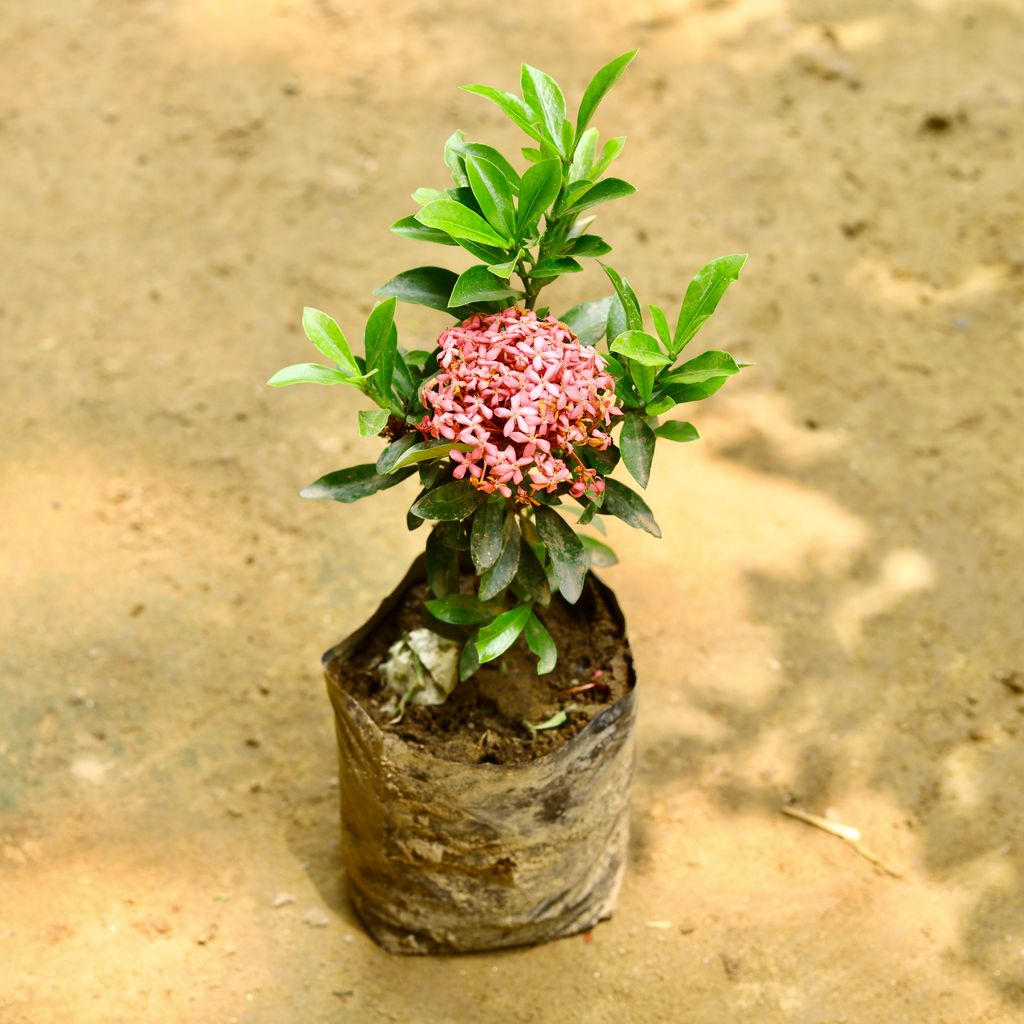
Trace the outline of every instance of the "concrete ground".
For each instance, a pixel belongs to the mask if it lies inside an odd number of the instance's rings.
[[[0,1017],[5,1023],[392,1021],[452,1024],[747,1022],[969,1024],[1016,1021],[1024,1011],[1024,519],[1021,506],[1024,255],[1024,84],[1019,73],[1024,11],[1014,0],[671,0],[482,6],[460,0],[353,5],[336,0],[10,0],[0,4],[0,820]],[[604,132],[630,136],[619,170],[641,191],[600,216],[619,267],[647,301],[673,304],[706,258],[748,250],[748,269],[700,340],[758,363],[722,395],[691,410],[704,441],[659,451],[649,495],[666,539],[611,528],[623,564],[607,572],[630,621],[642,690],[632,863],[617,917],[593,933],[540,949],[457,959],[388,957],[365,936],[345,902],[338,864],[334,742],[317,656],[366,617],[422,543],[402,527],[406,487],[346,507],[299,501],[299,486],[375,451],[355,434],[356,395],[326,388],[270,392],[262,384],[280,365],[310,358],[298,323],[303,304],[321,306],[357,335],[375,286],[405,267],[450,258],[386,232],[416,186],[444,184],[440,147],[453,128],[509,148],[519,141],[485,102],[456,90],[470,80],[512,86],[522,58],[553,72],[577,98],[593,68],[633,45],[642,53],[597,120]],[[784,804],[837,817],[901,877],[887,875],[843,841],[779,813]],[[446,321],[425,309],[401,309],[402,337],[427,343]],[[605,289],[594,271],[565,283],[556,312]]]

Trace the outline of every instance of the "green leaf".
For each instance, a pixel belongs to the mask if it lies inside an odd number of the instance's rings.
[[[715,259],[704,266],[690,282],[681,306],[671,349],[673,356],[677,355],[689,342],[714,311],[730,283],[738,278],[739,273],[746,260],[746,254],[734,254]]]
[[[573,182],[583,180],[589,180],[591,176],[590,172],[594,159],[599,134],[596,128],[591,127],[586,129],[577,141],[570,167],[568,181]]]
[[[476,645],[479,635],[478,630],[465,644],[461,653],[459,665],[459,681],[464,681],[472,676],[481,666]]]
[[[648,333],[641,330],[629,330],[618,336],[611,344],[610,351],[621,355],[644,366],[655,367],[668,365],[671,360],[662,352],[657,339]]]
[[[559,319],[568,326],[584,345],[594,346],[600,341],[606,329],[609,308],[612,301],[611,295],[594,300],[584,301],[573,307]]]
[[[464,523],[460,521],[441,521],[436,524],[437,533],[447,547],[460,551],[469,549],[469,540],[464,527]]]
[[[536,725],[528,722],[524,723],[531,732],[534,733],[560,727],[568,720],[567,710],[560,710],[551,717],[545,721]]]
[[[667,350],[671,350],[672,336],[665,313],[659,306],[651,304],[649,308],[658,338],[662,345]]]
[[[416,432],[411,432],[400,437],[387,446],[378,457],[376,464],[376,471],[382,475],[391,472],[399,458],[411,447],[415,445],[419,436]]]
[[[377,371],[376,377],[369,386],[384,406],[390,401],[393,370],[397,349],[397,331],[394,325],[394,319],[397,302],[396,297],[390,297],[377,305],[372,311],[367,321],[364,334],[367,372]]]
[[[655,433],[643,417],[636,412],[626,411],[619,441],[623,461],[631,475],[645,489],[649,481],[656,440]]]
[[[447,457],[451,451],[468,451],[473,449],[471,445],[443,440],[427,440],[411,445],[394,463],[391,469],[392,472],[426,461],[441,459]]]
[[[657,437],[676,442],[687,442],[699,439],[699,434],[691,423],[682,421],[672,421],[656,427],[654,432]]]
[[[720,377],[728,377],[739,372],[740,367],[732,356],[722,351],[709,350],[683,364],[663,378],[663,384],[697,384]]]
[[[267,385],[274,387],[281,387],[299,383],[311,383],[323,385],[348,384],[353,383],[354,379],[349,377],[342,370],[313,363],[304,363],[291,365],[278,371],[267,381]]]
[[[424,602],[426,608],[437,620],[454,625],[476,625],[487,621],[493,614],[493,610],[490,609],[474,595],[462,594],[452,594],[443,598]]]
[[[503,544],[503,527],[505,508],[503,501],[487,501],[476,510],[472,522],[470,548],[473,563],[478,575],[493,565],[501,553]]]
[[[502,546],[498,559],[490,567],[481,574],[478,596],[485,601],[494,598],[508,587],[515,577],[519,565],[521,540],[519,528],[515,515],[511,514],[505,517]]]
[[[488,265],[487,269],[490,273],[503,280],[507,280],[515,269],[522,251],[521,249],[515,257],[502,263]]]
[[[444,232],[436,229],[427,227],[419,223],[412,215],[399,219],[389,227],[391,231],[401,236],[414,240],[419,240],[452,246],[459,244]]]
[[[645,411],[648,416],[659,416],[671,410],[677,403],[672,399],[667,397],[663,397],[653,402],[648,402],[646,406]]]
[[[677,404],[703,400],[716,393],[725,383],[730,378],[725,375],[694,384],[665,384],[664,382],[660,385],[666,394],[670,398]]]
[[[437,520],[461,520],[467,518],[485,498],[484,493],[473,487],[467,479],[449,481],[432,490],[414,503],[411,509],[412,513],[424,519]]]
[[[626,143],[626,137],[616,137],[607,141],[603,148],[601,158],[593,165],[589,176],[593,180],[598,180],[611,164],[621,153]]]
[[[449,194],[448,191],[430,188],[418,188],[410,197],[420,206],[424,206],[437,199],[447,198]]]
[[[464,143],[464,135],[461,130],[457,130],[446,141],[443,152],[444,161],[450,172],[455,187],[464,187],[468,185],[467,177],[460,153],[460,149]]]
[[[579,535],[590,560],[590,566],[596,568],[604,568],[617,564],[618,560],[617,556],[611,547],[602,541],[587,535]]]
[[[524,627],[525,639],[530,649],[538,658],[537,675],[549,673],[555,667],[557,660],[557,648],[551,635],[536,614],[531,612]]]
[[[628,281],[610,266],[600,263],[602,269],[613,285],[625,313],[628,330],[643,331],[643,322],[639,302],[635,293]]]
[[[362,437],[371,437],[379,435],[388,422],[389,414],[387,410],[378,410],[366,411],[360,410],[358,414],[359,432]]]
[[[422,305],[447,312],[449,296],[459,276],[453,271],[433,266],[424,266],[405,271],[375,290],[374,294],[394,297],[406,303]]]
[[[344,335],[337,323],[325,313],[312,307],[304,307],[302,320],[304,332],[309,339],[322,354],[336,363],[346,376],[358,376],[360,371]]]
[[[521,69],[521,88],[524,100],[534,122],[539,121],[544,125],[545,133],[551,141],[564,155],[567,151],[563,144],[563,127],[566,109],[564,96],[558,84],[549,75],[524,63]]]
[[[520,177],[504,155],[489,145],[477,143],[464,143],[459,151],[465,159],[471,157],[486,160],[495,166],[505,177],[513,193],[518,194],[520,186]]]
[[[558,513],[543,505],[535,508],[536,525],[541,538],[548,550],[559,590],[569,603],[575,603],[581,595],[587,570],[587,558],[579,537]]]
[[[628,373],[636,388],[639,398],[639,402],[631,400],[631,396],[627,394],[622,396],[624,404],[632,408],[642,408],[652,398],[654,386],[658,371],[656,367],[645,365],[637,361],[628,361]]]
[[[661,538],[661,531],[648,505],[638,494],[617,480],[606,479],[605,500],[600,513],[614,515],[632,527],[644,530],[657,538]]]
[[[581,271],[582,267],[576,260],[569,257],[555,257],[546,259],[537,264],[530,272],[530,276],[537,279],[552,278],[566,274]]]
[[[476,84],[462,86],[463,90],[486,98],[497,104],[509,118],[527,134],[538,141],[544,140],[544,133],[539,123],[534,123],[526,104],[518,97],[512,94],[492,87]]]
[[[546,158],[539,147],[524,147],[520,150],[524,158],[533,163],[538,162]]]
[[[601,101],[636,56],[637,50],[635,49],[616,58],[603,67],[594,75],[585,92],[579,108],[576,125],[576,134],[578,138],[589,124],[594,112]]]
[[[453,199],[438,199],[428,204],[415,215],[415,219],[426,226],[436,228],[445,232],[456,239],[464,239],[503,249],[510,245],[510,240],[500,235],[477,213]]]
[[[584,210],[605,202],[630,195],[636,192],[636,187],[621,179],[615,178],[607,178],[599,181],[584,193],[581,198],[565,211],[566,215],[576,216]]]
[[[450,309],[484,301],[501,300],[522,294],[490,272],[486,265],[477,265],[469,268],[460,275],[453,287],[448,302]]]
[[[595,235],[585,234],[574,239],[565,254],[576,257],[583,257],[594,258],[602,256],[612,251],[612,247],[603,239]]]
[[[363,464],[330,473],[320,478],[300,491],[300,496],[309,499],[329,499],[344,503],[349,503],[394,486],[409,476],[411,471],[390,475],[379,474],[373,464]]]
[[[531,605],[522,604],[499,615],[490,623],[480,628],[476,642],[476,648],[480,663],[485,663],[498,657],[510,647],[522,632],[531,613]]]
[[[428,536],[425,548],[425,565],[428,582],[431,590],[437,598],[442,598],[449,594],[457,592],[459,583],[458,560],[457,552],[445,545],[440,532],[436,526]]]
[[[515,584],[527,598],[545,606],[549,604],[551,596],[546,574],[535,550],[530,544],[526,543],[521,546],[519,566],[515,580]],[[538,547],[542,554],[545,549]]]
[[[521,239],[527,231],[533,228],[541,216],[556,199],[561,186],[561,163],[557,160],[545,160],[531,166],[523,175],[518,207],[516,234],[517,239]]]
[[[487,221],[504,237],[511,237],[515,223],[515,207],[513,191],[506,177],[499,168],[486,159],[467,157],[465,164],[470,186]]]

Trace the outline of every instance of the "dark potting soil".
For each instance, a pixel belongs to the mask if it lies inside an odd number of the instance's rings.
[[[392,725],[394,693],[384,690],[378,672],[390,646],[405,632],[422,627],[462,641],[466,632],[437,622],[422,606],[428,595],[426,582],[413,585],[396,606],[367,637],[341,672],[340,684],[361,703],[380,728],[442,759],[468,763],[512,764],[530,761],[559,747],[581,731],[595,717],[628,692],[631,680],[629,651],[623,632],[600,589],[588,577],[583,594],[575,606],[555,594],[549,607],[534,609],[558,646],[558,661],[552,673],[537,675],[537,661],[522,637],[500,658],[481,667],[471,678],[459,683],[444,704],[436,706],[408,705],[400,722]],[[555,716],[565,710],[567,719],[560,727],[531,732],[526,723],[541,724]]]

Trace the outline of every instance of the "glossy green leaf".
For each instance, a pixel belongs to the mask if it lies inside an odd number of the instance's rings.
[[[515,584],[519,591],[528,599],[546,606],[550,603],[551,594],[546,574],[535,550],[530,544],[526,543],[521,546],[519,566],[515,580]],[[543,555],[543,546],[538,548]]]
[[[621,299],[617,295],[612,297],[608,312],[608,318],[606,328],[606,335],[609,343],[629,329],[625,308]],[[624,368],[621,372],[617,372],[616,376],[620,377],[624,375]]]
[[[489,608],[474,595],[462,594],[452,594],[443,598],[424,602],[426,608],[437,620],[454,625],[475,625],[488,621],[493,615],[493,609]]]
[[[601,262],[600,266],[614,287],[625,314],[628,329],[634,331],[643,331],[643,323],[640,305],[636,295],[628,281],[624,278],[613,268]]]
[[[446,545],[437,527],[435,527],[428,536],[425,548],[425,564],[427,579],[431,590],[438,599],[457,592],[459,583],[458,558],[457,552]]]
[[[668,365],[671,360],[662,352],[657,339],[648,333],[641,330],[629,330],[618,336],[611,344],[610,351],[616,353],[645,366],[656,367]]]
[[[445,483],[427,493],[413,504],[411,511],[420,518],[434,520],[461,520],[467,518],[485,498],[484,493],[473,487],[467,479],[461,479]]]
[[[395,468],[395,464],[408,449],[416,444],[420,436],[417,432],[411,432],[398,438],[387,446],[378,457],[375,469],[380,474],[386,474]]]
[[[590,179],[598,138],[598,130],[592,127],[586,129],[577,141],[570,167],[568,180],[572,182]]]
[[[452,199],[438,199],[428,204],[415,215],[415,219],[426,226],[436,228],[457,239],[465,239],[502,249],[507,248],[510,243],[509,239],[497,233],[484,218],[469,208]]]
[[[476,84],[462,86],[463,90],[486,98],[497,104],[508,117],[527,134],[539,141],[543,139],[544,133],[539,123],[534,123],[538,119],[532,118],[527,106],[518,96],[492,87]]]
[[[448,301],[449,307],[453,308],[486,301],[501,300],[522,294],[489,271],[486,265],[478,265],[469,268],[460,275],[454,285]]]
[[[481,627],[477,635],[476,644],[477,653],[481,664],[495,659],[508,650],[522,632],[531,613],[531,605],[522,604],[499,615],[491,622]]]
[[[565,251],[567,255],[578,257],[596,258],[607,254],[612,251],[612,247],[603,239],[598,236],[586,234],[575,238]]]
[[[515,224],[515,207],[513,191],[505,175],[491,162],[483,158],[467,157],[465,163],[469,184],[485,218],[502,237],[511,237]]]
[[[524,63],[521,70],[521,89],[526,106],[530,110],[531,120],[541,122],[550,141],[558,147],[562,153],[566,153],[563,137],[563,124],[565,120],[566,105],[563,93],[555,80],[545,73]]]
[[[493,565],[501,552],[503,543],[503,526],[505,514],[505,502],[495,501],[487,501],[476,510],[472,522],[470,548],[473,563],[478,575]]]
[[[449,191],[430,188],[418,188],[412,193],[411,198],[420,206],[424,206],[437,199],[449,198]]]
[[[678,404],[703,400],[716,393],[730,378],[726,376],[712,378],[700,383],[688,384],[668,384],[662,383],[660,386],[667,396]]]
[[[663,378],[665,384],[698,384],[715,378],[731,376],[739,372],[740,367],[732,356],[722,351],[709,350],[681,365]]]
[[[683,421],[671,421],[658,426],[654,431],[657,437],[676,442],[687,442],[699,439],[698,431],[691,423]]]
[[[591,567],[596,568],[604,568],[617,564],[618,559],[613,549],[605,543],[593,537],[586,535],[580,535],[580,539],[588,555]]]
[[[410,215],[399,220],[390,226],[391,231],[401,236],[414,240],[418,240],[453,246],[457,245],[457,242],[444,232],[437,229],[424,226],[417,221],[414,216]]]
[[[302,322],[305,334],[318,350],[337,365],[346,376],[357,376],[360,372],[347,340],[337,323],[325,313],[312,307],[304,307]]]
[[[464,132],[456,130],[446,141],[443,152],[444,161],[450,172],[455,187],[463,187],[468,185],[467,176],[461,155],[459,151],[464,143]]]
[[[554,257],[542,261],[533,267],[530,273],[530,277],[538,279],[553,278],[561,275],[582,271],[582,267],[576,260],[569,257]]]
[[[441,267],[425,266],[405,271],[375,290],[374,294],[394,297],[406,303],[417,304],[447,312],[449,296],[459,276],[454,272]]]
[[[601,101],[636,56],[637,50],[635,49],[614,59],[599,70],[588,85],[579,108],[576,125],[576,134],[578,138],[588,126],[594,112]]]
[[[389,414],[387,410],[376,410],[368,411],[360,410],[357,415],[360,435],[364,437],[372,437],[380,434],[388,422]]]
[[[546,674],[553,670],[557,662],[557,648],[551,635],[536,614],[531,612],[524,627],[524,633],[527,644],[532,652],[538,657],[537,671],[538,675]]]
[[[632,411],[626,411],[624,418],[619,443],[622,459],[627,469],[636,481],[645,489],[649,481],[656,440],[655,433],[642,415]]]
[[[690,282],[681,306],[671,349],[673,355],[677,355],[689,342],[714,311],[728,286],[737,279],[746,259],[746,254],[734,254],[715,259],[704,266]]]
[[[330,473],[320,478],[300,491],[300,496],[309,499],[327,499],[345,503],[350,503],[377,492],[395,486],[410,475],[411,470],[403,473],[388,475],[379,474],[373,464],[363,464]]]
[[[278,371],[267,381],[267,385],[274,387],[282,387],[300,383],[310,383],[322,385],[351,384],[355,381],[339,369],[312,363],[303,363],[289,366]]]
[[[610,139],[604,145],[600,159],[592,165],[589,177],[593,180],[598,180],[622,151],[627,139],[623,136]]]
[[[391,471],[395,471],[424,462],[446,458],[451,451],[468,451],[472,449],[471,445],[444,440],[428,440],[415,443],[405,450],[395,461]]]
[[[646,405],[645,411],[648,416],[659,416],[671,410],[677,403],[672,399],[668,397],[660,397],[660,398]]]
[[[535,509],[536,526],[550,557],[559,591],[569,603],[575,603],[581,595],[587,570],[588,561],[578,536],[558,513],[543,505]]]
[[[612,301],[611,295],[594,300],[584,301],[573,307],[560,318],[573,332],[584,345],[594,346],[600,341],[606,330],[609,308]]]
[[[595,184],[567,209],[566,213],[574,216],[587,209],[608,201],[628,196],[636,192],[636,187],[621,179],[615,178],[605,178]]]
[[[459,681],[464,681],[472,676],[480,666],[476,643],[479,636],[478,630],[465,644],[461,653],[459,665]]]
[[[518,194],[520,183],[520,176],[502,153],[489,145],[477,143],[463,143],[460,152],[464,159],[471,157],[483,159],[494,165],[505,177],[514,194]]]
[[[531,166],[523,175],[519,199],[516,236],[520,238],[535,226],[541,216],[556,199],[561,186],[561,163],[557,160],[545,160]]]
[[[487,265],[488,272],[503,280],[507,280],[515,270],[522,250],[513,258],[502,263]]]
[[[527,727],[533,733],[539,732],[561,727],[568,719],[568,715],[566,710],[560,710],[542,723],[534,724],[528,722],[524,723]]]
[[[541,150],[536,147],[522,147],[521,152],[525,159],[533,163],[538,162],[545,158]]]
[[[649,308],[658,338],[665,350],[670,350],[672,342],[672,334],[668,324],[667,318],[664,312],[659,306],[651,304]]]
[[[520,557],[521,538],[517,520],[514,515],[507,515],[504,522],[502,546],[499,556],[491,566],[481,574],[478,595],[481,600],[490,600],[500,594],[512,583],[518,569]]]
[[[661,538],[661,532],[648,505],[638,494],[616,479],[606,479],[605,500],[600,513],[614,515],[632,527],[644,530],[657,538]]]
[[[370,383],[370,389],[382,404],[387,405],[390,399],[393,370],[397,349],[397,330],[394,324],[394,319],[397,302],[396,297],[389,297],[375,307],[368,318],[364,333],[367,373],[376,372],[376,376]]]

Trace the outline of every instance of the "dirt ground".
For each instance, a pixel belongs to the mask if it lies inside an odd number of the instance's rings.
[[[1024,555],[1022,390],[1024,386],[1024,9],[1017,0],[716,0],[484,5],[457,0],[380,5],[252,0],[9,0],[0,4],[0,587],[0,1018],[4,1023],[392,1021],[455,1024],[750,1022],[976,1024],[1024,1016]],[[593,68],[635,44],[642,53],[597,120],[606,134],[629,134],[620,172],[641,190],[600,217],[620,268],[648,301],[675,304],[689,276],[706,258],[743,249],[751,260],[704,340],[759,364],[692,415],[705,440],[659,451],[649,496],[666,538],[612,528],[623,564],[606,572],[629,618],[642,688],[632,864],[617,916],[592,934],[539,949],[457,959],[388,957],[365,936],[345,902],[338,863],[335,746],[318,655],[363,620],[404,571],[423,538],[404,531],[405,486],[353,507],[299,501],[295,491],[323,472],[368,458],[375,446],[355,436],[356,395],[336,389],[266,390],[270,372],[310,356],[298,323],[303,304],[325,308],[356,334],[377,285],[405,267],[452,256],[387,233],[415,186],[442,184],[441,144],[453,128],[505,146],[517,140],[492,107],[456,89],[469,80],[512,86],[522,58],[552,71],[577,98]],[[780,814],[787,803],[848,822],[901,877],[886,876],[843,841]],[[402,336],[430,340],[445,318],[405,306]],[[605,290],[593,272],[568,282],[555,311]]]

